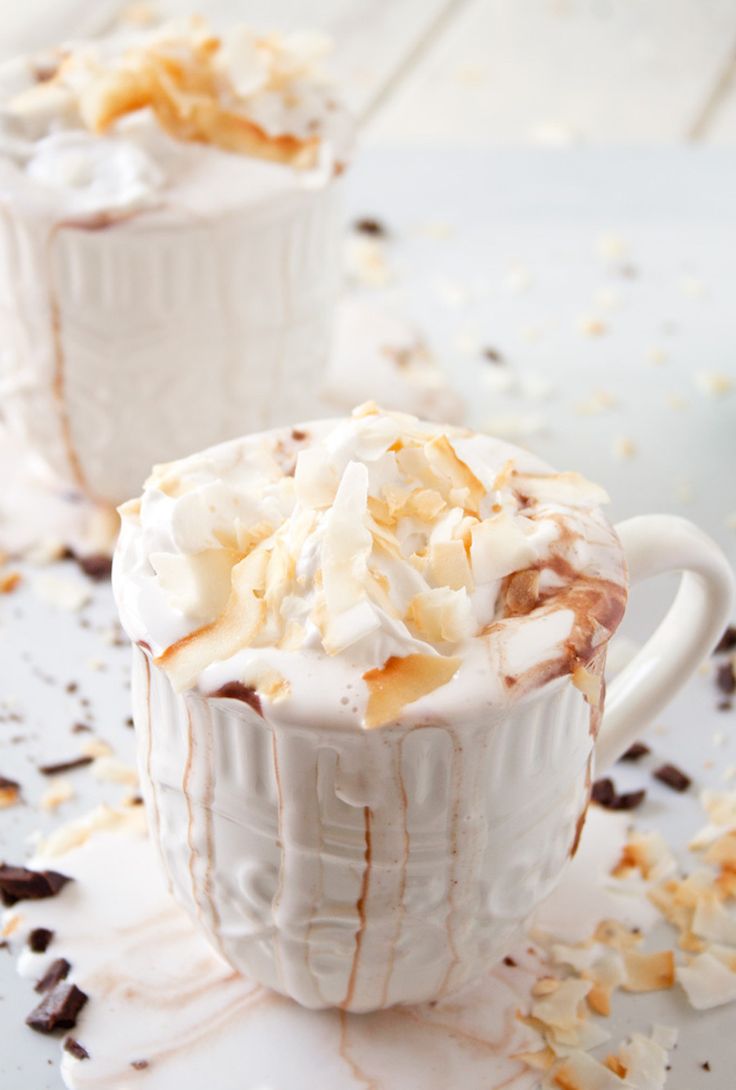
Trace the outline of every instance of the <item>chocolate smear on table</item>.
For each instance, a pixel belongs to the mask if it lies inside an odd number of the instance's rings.
[[[681,793],[687,790],[690,786],[692,782],[691,778],[673,764],[664,764],[653,772],[653,776],[662,783],[673,790]]]
[[[714,649],[713,654],[718,654],[727,652],[736,649],[736,626],[730,624],[725,630],[719,642]]]
[[[78,757],[54,763],[38,766],[38,771],[45,776],[53,776],[87,766],[93,762],[94,757],[83,755]]]
[[[28,947],[35,953],[44,953],[48,948],[54,936],[54,932],[46,928],[35,928],[28,934]]]
[[[46,994],[43,999],[26,1018],[26,1024],[37,1032],[48,1034],[60,1029],[69,1030],[75,1027],[78,1015],[88,1000],[88,996],[73,984],[60,983],[54,990]]]
[[[63,1049],[79,1060],[84,1060],[89,1058],[89,1054],[85,1047],[78,1042],[74,1037],[67,1037],[64,1042]]]
[[[727,696],[733,695],[736,690],[736,675],[732,662],[728,661],[723,663],[718,667],[716,675],[716,684],[719,690]]]
[[[635,809],[642,804],[646,796],[646,791],[642,789],[632,792],[618,794],[611,778],[603,778],[596,781],[593,785],[590,799],[603,808],[615,811],[627,811]]]
[[[487,346],[481,349],[481,356],[489,362],[498,365],[503,365],[506,361],[502,353],[498,350],[489,346]]]
[[[54,896],[72,879],[56,871],[34,871],[27,868],[4,864],[0,864],[0,899],[7,908],[22,900],[39,900]]]
[[[635,762],[650,754],[652,749],[643,742],[634,742],[618,760],[629,762]]]
[[[384,238],[389,234],[387,227],[378,219],[374,217],[361,217],[354,221],[353,226],[353,230],[357,232],[375,237]]]
[[[255,689],[238,681],[226,682],[222,687],[210,694],[211,697],[225,698],[239,700],[249,705],[259,716],[263,717],[262,704],[259,696]]]
[[[35,984],[35,991],[39,993],[45,993],[56,988],[57,985],[66,979],[70,971],[71,967],[70,963],[64,958],[58,958],[51,963],[46,971],[39,981]]]

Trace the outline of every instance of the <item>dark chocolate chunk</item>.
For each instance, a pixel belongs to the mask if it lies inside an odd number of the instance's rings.
[[[736,626],[730,624],[724,632],[719,642],[714,649],[714,654],[724,653],[736,649]]]
[[[386,227],[381,221],[374,217],[362,217],[354,221],[353,225],[353,229],[358,232],[376,237],[385,237],[389,234]]]
[[[36,953],[44,953],[50,944],[54,936],[54,931],[44,928],[35,928],[30,933],[28,937],[28,945],[31,950]]]
[[[75,556],[76,561],[81,569],[88,577],[97,582],[109,580],[111,575],[112,562],[111,558],[102,554],[96,554],[88,556]]]
[[[500,351],[492,347],[488,346],[482,349],[481,353],[484,358],[493,364],[500,365],[506,363],[505,358]]]
[[[516,967],[517,963],[512,957],[506,956],[503,960],[503,964],[509,967]]]
[[[66,979],[71,968],[70,962],[63,958],[58,958],[52,962],[43,976],[37,983],[34,990],[39,993],[44,993],[53,989],[62,981]]]
[[[303,430],[294,428],[291,432],[291,436],[294,441],[301,442],[308,438],[308,434]]]
[[[690,786],[692,781],[690,777],[675,766],[671,764],[665,764],[654,771],[653,776],[658,780],[673,790],[681,793],[687,790]]]
[[[708,1072],[712,1071],[711,1070],[710,1062],[706,1061],[701,1064],[701,1067],[704,1071]]]
[[[84,1060],[89,1058],[89,1053],[75,1038],[67,1037],[64,1042],[63,1049],[79,1060]]]
[[[719,665],[716,674],[716,684],[719,690],[727,696],[730,696],[736,692],[736,676],[733,665],[729,660]]]
[[[70,879],[65,875],[52,871],[39,872],[16,866],[0,864],[0,898],[4,906],[9,907],[22,900],[36,900],[48,898],[57,894]]]
[[[716,706],[717,710],[722,711],[730,711],[733,707],[733,703],[729,700],[723,700],[718,702]]]
[[[60,1029],[67,1030],[75,1028],[78,1015],[88,999],[87,995],[73,984],[60,983],[54,990],[46,994],[43,999],[26,1018],[26,1024],[38,1032],[49,1034]]]
[[[91,764],[94,758],[90,756],[81,756],[54,763],[38,766],[38,770],[42,775],[53,776],[87,766]]]
[[[632,810],[641,805],[646,797],[646,791],[642,789],[637,791],[619,794],[616,790],[613,781],[609,778],[604,778],[594,782],[591,793],[591,799],[603,808],[616,811],[625,811]]]
[[[150,1065],[149,1061],[145,1059],[140,1060],[132,1061],[130,1065],[133,1069],[138,1070],[143,1070],[147,1069]]]
[[[634,742],[629,748],[620,758],[621,761],[633,762],[637,761],[651,752],[650,748],[645,744],[641,742]]]
[[[211,694],[212,697],[217,697],[233,699],[242,701],[248,704],[258,715],[263,716],[261,701],[259,696],[255,689],[237,681],[228,682],[219,689]]]
[[[127,728],[134,729],[134,718],[130,716],[125,719],[124,724]]]

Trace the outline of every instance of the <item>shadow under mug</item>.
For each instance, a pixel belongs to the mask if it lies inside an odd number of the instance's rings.
[[[134,708],[142,783],[152,835],[158,844],[173,893],[232,967],[310,1008],[337,1007],[358,1012],[439,998],[484,972],[508,952],[530,914],[559,881],[582,833],[593,777],[614,762],[710,652],[729,617],[734,577],[718,547],[687,520],[659,515],[634,518],[616,527],[626,554],[632,584],[663,572],[684,571],[676,598],[662,624],[610,687],[600,734],[591,729],[591,708],[568,677],[558,679],[507,709],[483,710],[474,721],[432,721],[419,727],[340,731],[319,726],[276,727],[245,702],[190,692],[178,695],[144,650],[134,648]],[[606,646],[597,652],[594,669],[603,670]]]

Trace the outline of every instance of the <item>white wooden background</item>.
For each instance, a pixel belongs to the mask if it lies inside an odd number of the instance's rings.
[[[736,142],[736,0],[158,0],[147,5],[116,0],[2,0],[0,7],[0,55],[8,55],[63,38],[98,33],[114,25],[122,13],[144,9],[169,15],[198,10],[219,23],[243,19],[264,27],[315,27],[328,31],[336,42],[334,67],[361,122],[364,144],[447,142],[484,146],[502,143],[548,143]]]

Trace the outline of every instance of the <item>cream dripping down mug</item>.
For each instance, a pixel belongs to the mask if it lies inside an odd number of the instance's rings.
[[[690,675],[721,633],[732,602],[732,575],[717,546],[686,520],[664,515],[633,518],[613,529],[601,513],[605,492],[576,473],[556,473],[531,454],[489,437],[366,406],[344,420],[316,422],[247,437],[154,470],[141,498],[124,505],[113,579],[123,623],[134,644],[133,697],[142,782],[149,822],[174,894],[233,967],[308,1007],[367,1011],[441,997],[483,972],[507,952],[530,913],[557,883],[579,843],[594,777],[612,763]],[[606,647],[623,614],[629,585],[670,570],[684,573],[667,618],[604,695]]]

